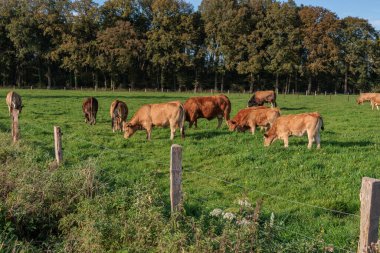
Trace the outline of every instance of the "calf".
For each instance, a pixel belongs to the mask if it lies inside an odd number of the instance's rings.
[[[98,109],[98,103],[97,99],[93,97],[88,97],[90,98],[85,99],[82,105],[82,110],[85,118],[85,122],[90,124],[91,125],[95,125],[96,123],[96,116]]]
[[[189,122],[189,127],[191,128],[193,124],[197,127],[197,119],[201,118],[205,118],[208,120],[214,119],[215,117],[218,118],[218,124],[217,128],[220,128],[221,124],[222,124],[223,118],[227,121],[230,117],[231,107],[231,103],[227,96],[221,94],[221,95],[202,97],[192,97],[187,100],[184,104],[185,114],[185,120]]]
[[[262,107],[251,107],[240,110],[235,117],[227,122],[229,127],[230,132],[235,130],[243,132],[249,129],[253,135],[257,126],[263,127],[267,130],[280,115],[280,112],[278,108],[269,108],[260,106]]]
[[[122,130],[122,123],[126,121],[128,113],[128,108],[126,104],[126,103],[123,102],[118,100],[116,100],[112,102],[110,109],[110,114],[112,122],[112,128],[113,132],[120,130]]]
[[[272,108],[277,106],[276,101],[276,94],[274,91],[270,90],[265,90],[267,91],[256,91],[253,95],[248,102],[248,107],[257,106],[261,106],[265,103],[271,103]]]
[[[319,150],[320,146],[320,130],[325,128],[323,126],[323,121],[321,115],[316,112],[311,113],[307,113],[291,115],[282,116],[277,119],[272,126],[264,135],[264,146],[268,146],[277,139],[282,139],[284,142],[284,147],[288,148],[288,140],[289,136],[303,136],[306,132],[308,136],[308,148],[311,149],[313,141],[315,141]]]
[[[156,104],[148,104],[143,106],[139,109],[128,123],[123,123],[124,138],[128,138],[132,136],[137,130],[141,130],[145,129],[147,134],[147,139],[150,140],[151,138],[151,133],[153,126],[165,127],[169,126],[171,130],[170,140],[173,140],[177,128],[180,128],[182,138],[185,138],[184,127],[185,113],[182,104],[178,101],[174,101],[172,102]]]
[[[357,104],[362,104],[366,101],[370,101],[371,99],[372,98],[378,95],[380,95],[380,93],[361,93],[357,99],[356,100]]]
[[[19,111],[20,114],[21,112],[23,107],[21,97],[20,95],[13,91],[9,91],[6,97],[6,102],[8,107],[9,113],[9,115],[12,115],[13,110],[15,110],[15,109]]]

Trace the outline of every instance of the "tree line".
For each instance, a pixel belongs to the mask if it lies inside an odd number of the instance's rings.
[[[7,86],[50,88],[62,88],[95,87],[99,88],[168,89],[172,90],[185,89],[243,90],[276,89],[283,92],[302,91],[329,91],[348,92],[376,89],[380,80],[380,47],[379,32],[365,19],[354,17],[340,18],[330,10],[320,7],[298,5],[292,0],[285,2],[273,0],[203,0],[197,12],[190,3],[180,0],[108,0],[101,6],[90,0],[4,0],[0,2],[0,84]]]

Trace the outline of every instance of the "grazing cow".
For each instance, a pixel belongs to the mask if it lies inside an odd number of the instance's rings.
[[[380,100],[380,94],[376,94],[378,95],[372,97],[370,100],[372,108],[372,111],[376,105],[377,110],[379,110]]]
[[[13,110],[15,109],[19,110],[19,113],[21,113],[23,107],[21,97],[20,95],[13,91],[11,91],[7,94],[6,98],[6,102],[8,106],[9,111],[9,115],[12,115]]]
[[[250,129],[253,135],[257,126],[263,127],[267,130],[280,115],[280,112],[278,108],[270,108],[259,106],[261,107],[251,107],[240,110],[235,117],[231,120],[227,121],[228,126],[230,131],[234,131],[236,130],[242,132],[247,131],[245,130]]]
[[[277,106],[276,101],[276,94],[274,91],[270,90],[265,90],[267,91],[256,91],[253,95],[248,102],[248,107],[257,106],[262,106],[265,102],[267,103],[271,103],[272,108]]]
[[[361,93],[357,99],[356,98],[357,104],[362,104],[366,101],[370,101],[374,96],[380,95],[380,93]]]
[[[281,116],[274,122],[272,126],[264,135],[265,139],[264,142],[264,146],[268,146],[277,139],[282,139],[284,142],[284,147],[288,148],[288,140],[289,136],[303,136],[306,132],[308,136],[308,148],[311,149],[313,141],[315,141],[319,150],[320,146],[320,129],[324,130],[323,121],[321,115],[316,112],[312,113],[307,113],[291,115]]]
[[[82,110],[85,118],[85,122],[90,124],[91,125],[95,125],[96,123],[96,116],[98,109],[98,103],[97,99],[93,97],[88,97],[90,98],[85,99],[82,105]]]
[[[217,128],[220,128],[221,124],[222,124],[223,118],[227,121],[230,117],[231,107],[231,103],[227,96],[221,94],[221,95],[202,97],[192,97],[187,100],[184,104],[185,114],[186,115],[185,120],[189,122],[189,127],[191,128],[193,124],[197,127],[197,119],[201,118],[205,118],[208,120],[214,119],[216,116],[218,119],[218,124]]]
[[[170,126],[171,132],[170,139],[173,140],[177,128],[180,128],[181,136],[183,138],[185,137],[184,128],[185,113],[182,104],[178,101],[174,101],[172,102],[156,104],[150,104],[144,105],[139,109],[128,123],[123,123],[124,138],[128,138],[132,136],[137,130],[141,130],[145,129],[147,134],[147,139],[150,140],[151,138],[151,133],[153,126],[165,127]]]
[[[110,109],[110,114],[112,122],[112,128],[113,132],[120,130],[121,132],[122,128],[122,123],[126,121],[128,114],[128,109],[127,104],[119,100],[116,100],[112,102]]]

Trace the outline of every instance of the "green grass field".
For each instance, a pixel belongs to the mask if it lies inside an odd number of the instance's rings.
[[[262,219],[268,219],[273,211],[275,218],[275,223],[281,232],[280,242],[301,237],[312,240],[322,237],[326,242],[336,247],[355,251],[359,230],[359,219],[360,209],[359,194],[362,176],[380,178],[379,163],[380,131],[380,112],[371,110],[368,104],[357,106],[354,95],[349,97],[341,95],[334,96],[315,96],[280,95],[277,100],[282,114],[290,114],[315,111],[320,112],[324,120],[325,128],[321,135],[321,150],[307,150],[307,137],[291,137],[288,149],[284,149],[282,141],[277,141],[267,149],[263,145],[263,133],[258,130],[253,137],[249,132],[243,133],[229,132],[225,123],[221,129],[216,129],[217,120],[208,121],[203,119],[198,121],[198,129],[186,129],[186,138],[182,141],[177,131],[174,142],[183,146],[183,188],[186,213],[195,216],[207,213],[216,208],[220,208],[235,211],[239,208],[237,202],[239,198],[248,197],[253,203],[260,197],[264,197]],[[80,162],[93,157],[102,171],[102,181],[107,182],[112,190],[124,186],[143,177],[148,177],[157,182],[164,193],[169,194],[169,157],[171,142],[169,129],[154,129],[152,133],[152,141],[148,142],[144,131],[139,131],[128,140],[124,139],[121,133],[112,133],[109,112],[109,107],[112,101],[117,98],[126,102],[129,109],[128,120],[142,104],[178,100],[185,101],[193,93],[112,92],[74,91],[16,90],[23,98],[24,108],[20,117],[21,141],[31,144],[37,152],[36,159],[42,163],[48,163],[54,158],[53,125],[61,126],[63,134],[63,148],[65,164],[62,169],[70,169]],[[99,108],[96,126],[85,125],[81,109],[82,101],[86,96],[95,96],[99,102]],[[245,107],[250,95],[246,94],[229,94],[232,105],[231,118],[241,109]],[[10,122],[5,101],[0,109],[0,129],[4,132],[10,131]],[[0,90],[0,95],[5,98],[7,90]],[[333,212],[325,209],[331,209],[354,215]]]

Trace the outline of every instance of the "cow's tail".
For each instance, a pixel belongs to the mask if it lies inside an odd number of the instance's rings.
[[[324,128],[324,122],[322,117],[320,115],[319,119],[320,123],[320,128],[323,132]]]
[[[185,138],[185,110],[183,105],[181,104],[178,106],[180,107],[179,114],[180,112],[178,126],[180,129],[181,137],[182,139]]]

